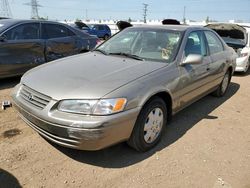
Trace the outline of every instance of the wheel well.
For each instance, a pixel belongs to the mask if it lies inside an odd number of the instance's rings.
[[[85,49],[84,49],[79,52],[81,53],[85,53],[90,51],[86,49]]]
[[[161,98],[165,103],[167,107],[168,115],[167,113],[168,120],[169,122],[172,118],[172,99],[169,93],[165,92],[160,92],[156,94],[150,97],[151,98],[147,101],[150,101],[152,98],[157,97]]]
[[[231,66],[228,68],[228,72],[229,70],[231,75],[229,76],[232,76],[233,72],[233,68]]]

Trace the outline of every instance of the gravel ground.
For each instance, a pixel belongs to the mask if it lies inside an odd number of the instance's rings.
[[[146,153],[139,153],[131,149],[124,143],[96,152],[79,151],[65,148],[47,142],[23,122],[12,107],[0,112],[0,187],[106,187],[181,187],[233,188],[250,188],[250,71],[247,75],[238,74],[234,76],[227,94],[222,98],[216,98],[208,96],[193,104],[175,116],[164,132],[161,142],[152,150]],[[0,80],[0,100],[10,100],[9,96],[13,86],[18,83],[19,78]]]

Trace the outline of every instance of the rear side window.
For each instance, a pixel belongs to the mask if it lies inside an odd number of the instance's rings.
[[[39,39],[39,35],[40,25],[39,23],[27,23],[29,24],[25,24],[19,25],[11,29],[4,34],[7,40],[26,40]]]
[[[210,52],[210,54],[214,54],[222,52],[224,49],[222,42],[220,40],[213,32],[209,31],[205,31],[205,35],[207,40]]]
[[[43,34],[43,38],[47,39],[56,38],[62,38],[71,36],[76,35],[73,32],[66,27],[62,25],[52,24],[43,24],[43,30],[42,28]]]

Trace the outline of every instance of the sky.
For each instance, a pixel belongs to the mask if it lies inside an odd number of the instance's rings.
[[[179,20],[183,19],[184,6],[186,7],[186,11],[185,15],[186,19],[200,21],[205,20],[208,16],[210,20],[224,21],[233,20],[240,20],[246,22],[250,22],[250,0],[177,0],[106,0],[39,0],[40,7],[39,8],[39,16],[43,17],[47,17],[51,20],[73,20],[77,18],[80,19],[104,19],[127,20],[130,18],[133,20],[143,19],[143,3],[149,4],[148,5],[147,19],[155,19],[174,18]],[[24,19],[30,18],[31,14],[31,7],[24,4],[31,0],[9,0],[10,5],[13,17]]]

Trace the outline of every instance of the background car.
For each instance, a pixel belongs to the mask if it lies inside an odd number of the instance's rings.
[[[0,21],[0,78],[21,75],[28,70],[38,65],[60,58],[84,52],[91,50],[95,47],[99,39],[96,37],[83,32],[77,29],[75,29],[67,25],[49,21],[27,20],[4,19]]]
[[[222,23],[217,23],[215,24],[210,24],[205,27],[207,27],[214,30],[215,31],[220,35],[227,44],[228,45],[235,49],[238,55],[238,57],[236,61],[236,72],[245,72],[249,69],[250,63],[250,27],[244,27],[236,24]]]
[[[102,39],[107,40],[111,35],[111,31],[108,25],[104,24],[89,24],[91,25],[87,25],[89,26],[89,30],[87,30],[87,34],[88,33],[92,35],[95,35],[100,38],[104,38]]]
[[[219,36],[212,30],[200,27],[176,26],[167,26],[147,26],[126,28],[99,46],[94,51],[81,55],[74,56],[39,67],[33,69],[23,76],[20,83],[15,88],[12,95],[16,108],[27,123],[44,137],[62,146],[86,150],[98,150],[123,141],[127,141],[129,145],[139,151],[147,151],[156,145],[160,139],[164,128],[171,116],[202,97],[211,93],[220,98],[226,93],[235,68],[236,54],[232,48],[227,46]]]
[[[91,34],[89,35],[94,35],[105,40],[107,40],[111,35],[111,31],[108,25],[104,24],[86,24],[80,21],[76,21],[76,22],[72,24],[68,24],[71,26],[79,29],[85,32]]]

